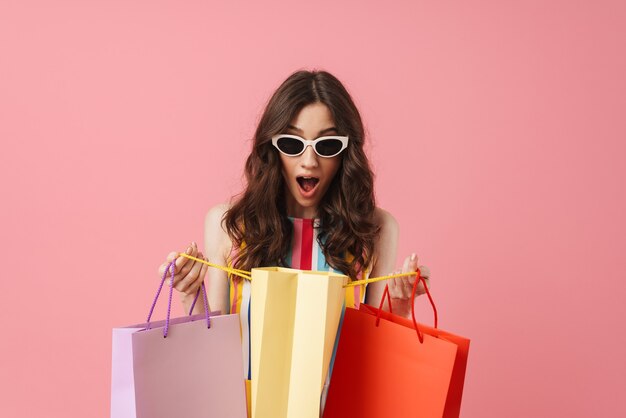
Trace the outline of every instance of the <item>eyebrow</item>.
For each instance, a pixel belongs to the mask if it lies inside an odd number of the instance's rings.
[[[331,127],[320,131],[318,135],[321,135],[328,132],[333,131],[338,132],[337,128],[335,127]],[[302,129],[296,127],[292,125],[288,125],[288,129],[291,129],[301,133],[303,132]]]

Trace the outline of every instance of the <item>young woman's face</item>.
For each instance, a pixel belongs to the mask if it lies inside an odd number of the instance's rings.
[[[318,205],[328,188],[340,165],[342,154],[329,158],[321,157],[315,153],[312,147],[308,146],[300,156],[289,156],[279,153],[282,163],[282,173],[288,190],[287,197],[287,212],[289,216],[305,218],[316,218]],[[322,136],[339,134],[331,114],[327,106],[319,102],[303,107],[291,123],[286,133],[296,135],[309,140],[313,140]]]

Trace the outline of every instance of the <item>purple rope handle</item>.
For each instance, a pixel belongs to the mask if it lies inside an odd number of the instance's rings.
[[[150,329],[150,320],[154,310],[157,301],[160,294],[169,270],[171,279],[170,284],[170,288],[168,301],[168,305],[165,328],[164,329],[164,338],[167,337],[171,312],[171,304],[173,292],[173,287],[175,272],[175,265],[176,259],[174,259],[167,267],[164,272],[162,279],[154,299],[146,321],[147,323],[146,329]],[[203,282],[201,287],[203,291],[205,311],[207,322],[207,328],[210,328],[210,317],[206,292]],[[199,288],[195,298],[194,300],[194,305],[200,290]]]
[[[191,316],[195,305],[199,296],[201,289],[202,291],[205,311],[207,323],[207,328],[210,328],[210,313],[208,303],[208,299],[205,286],[204,281],[201,283],[201,287],[197,289],[196,295],[193,301],[189,311],[189,316]]]
[[[204,281],[203,281],[200,288],[198,288],[196,295],[193,301],[189,311],[189,315],[191,316],[195,305],[198,298],[201,290],[203,294],[203,298],[207,321],[207,328],[210,328],[210,318],[208,302],[206,290],[205,286]]]

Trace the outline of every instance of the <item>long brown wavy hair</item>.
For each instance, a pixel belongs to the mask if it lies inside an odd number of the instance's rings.
[[[349,135],[349,145],[340,156],[342,160],[339,168],[317,209],[317,216],[320,220],[318,241],[329,265],[354,279],[359,270],[369,268],[375,248],[375,240],[381,227],[374,221],[375,201],[373,186],[373,174],[363,148],[364,142],[364,127],[359,113],[348,92],[338,79],[326,71],[303,71],[296,71],[282,83],[269,100],[255,132],[252,150],[245,164],[246,187],[225,213],[223,221],[232,242],[239,250],[232,263],[235,268],[246,270],[261,266],[286,266],[286,257],[290,247],[293,226],[287,216],[285,193],[289,193],[284,183],[281,170],[281,162],[278,152],[271,143],[271,136],[284,132],[303,107],[318,102],[325,104],[330,110],[340,135]]]

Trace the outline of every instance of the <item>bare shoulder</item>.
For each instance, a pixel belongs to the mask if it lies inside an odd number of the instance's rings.
[[[230,251],[231,245],[230,239],[223,223],[223,219],[226,212],[230,207],[230,203],[219,203],[208,210],[205,217],[205,248],[208,254],[224,256]]]
[[[376,206],[375,213],[375,220],[377,224],[381,227],[380,236],[381,240],[385,235],[391,234],[395,234],[397,235],[399,228],[398,222],[392,214],[386,210]]]
[[[224,215],[229,208],[230,208],[230,204],[226,202],[220,203],[215,205],[208,210],[204,221],[208,224],[212,224],[215,226],[220,226]]]
[[[399,226],[397,221],[391,213],[379,207],[375,208],[375,220],[380,227],[380,229],[375,248],[375,252],[373,258],[373,267],[372,274],[377,275],[386,274],[394,268],[399,236]]]

